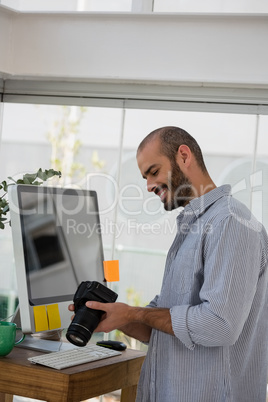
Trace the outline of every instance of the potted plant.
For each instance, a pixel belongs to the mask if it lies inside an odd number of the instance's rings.
[[[6,224],[9,223],[10,225],[10,221],[8,220],[9,204],[7,197],[7,192],[8,186],[18,184],[37,185],[41,185],[45,181],[55,176],[61,177],[61,172],[51,169],[42,171],[41,167],[36,173],[27,173],[23,175],[22,179],[15,180],[11,177],[7,177],[10,181],[8,184],[7,181],[2,181],[0,184],[0,191],[2,190],[3,194],[0,197],[0,229],[4,229]]]

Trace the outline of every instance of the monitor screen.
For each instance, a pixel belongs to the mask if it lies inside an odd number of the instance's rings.
[[[21,319],[21,324],[25,333],[38,333],[36,323],[37,319],[35,306],[56,305],[60,315],[61,327],[66,327],[70,322],[70,313],[67,308],[79,284],[83,281],[96,281],[104,283],[103,256],[103,250],[97,198],[96,192],[87,190],[28,185],[15,185],[9,187],[9,201],[17,280]]]

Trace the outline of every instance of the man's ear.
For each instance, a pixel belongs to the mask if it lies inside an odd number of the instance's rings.
[[[178,149],[176,157],[176,161],[177,163],[181,169],[182,170],[184,170],[184,168],[188,168],[189,164],[190,165],[192,157],[192,154],[190,148],[186,145],[182,144]]]

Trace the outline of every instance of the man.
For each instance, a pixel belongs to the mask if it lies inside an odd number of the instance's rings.
[[[137,402],[265,402],[268,364],[268,314],[267,303],[268,255],[268,238],[263,226],[253,217],[248,209],[230,195],[230,186],[226,185],[217,188],[210,177],[205,166],[200,148],[194,139],[184,130],[174,127],[164,127],[152,132],[142,141],[137,152],[137,162],[142,175],[147,182],[147,189],[159,196],[167,211],[181,206],[185,208],[177,217],[177,234],[168,253],[162,287],[160,294],[146,308],[132,307],[122,303],[106,304],[95,302],[86,302],[88,307],[106,312],[96,331],[107,332],[118,328],[127,334],[149,344],[148,351],[141,373],[137,396]]]

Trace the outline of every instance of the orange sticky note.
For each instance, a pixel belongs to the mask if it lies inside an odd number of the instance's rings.
[[[50,330],[60,328],[61,326],[61,322],[58,304],[53,304],[51,305],[47,305],[47,311],[49,328]]]
[[[117,260],[111,260],[109,261],[103,261],[104,270],[104,274],[106,281],[111,282],[119,281],[119,261]]]
[[[48,321],[46,307],[45,305],[41,305],[39,306],[34,306],[33,309],[35,325],[35,328],[36,332],[43,331],[45,331],[49,329],[48,326]]]

